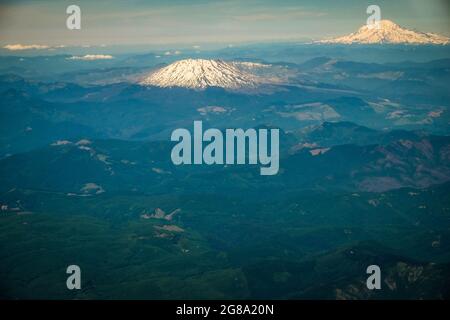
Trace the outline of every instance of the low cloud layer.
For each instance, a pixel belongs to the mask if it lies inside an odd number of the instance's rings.
[[[50,47],[51,46],[34,44],[29,45],[15,44],[9,44],[2,47],[5,49],[13,51],[32,50],[36,50],[49,49]]]
[[[67,59],[72,60],[83,60],[87,61],[100,60],[106,60],[113,59],[114,57],[110,55],[98,54],[86,54],[88,55],[80,56],[73,56]]]

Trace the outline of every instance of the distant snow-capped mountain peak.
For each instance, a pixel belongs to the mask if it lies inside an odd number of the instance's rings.
[[[236,89],[248,87],[253,87],[257,86],[261,79],[256,75],[249,71],[253,68],[260,68],[266,66],[261,64],[253,64],[237,62],[228,62],[221,60],[195,59],[186,59],[177,61],[150,74],[141,81],[141,85],[150,85],[162,87],[182,87],[194,89],[204,89],[208,87],[220,87],[230,89]]]
[[[381,20],[378,25],[364,25],[357,31],[348,35],[328,40],[318,41],[321,43],[330,43],[353,44],[353,43],[366,44],[388,43],[395,44],[437,44],[441,45],[450,43],[450,39],[447,37],[432,33],[425,33],[404,28],[389,20]]]

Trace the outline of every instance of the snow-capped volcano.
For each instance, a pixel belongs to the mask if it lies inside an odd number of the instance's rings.
[[[350,44],[354,43],[365,44],[374,44],[381,43],[402,44],[450,44],[450,38],[432,33],[427,33],[406,29],[389,20],[380,20],[378,28],[375,24],[370,26],[366,25],[362,26],[357,32],[344,36],[329,40],[323,40],[318,42],[323,43],[333,43]]]
[[[196,89],[203,89],[214,86],[230,89],[236,89],[240,88],[253,87],[257,86],[261,79],[256,75],[250,72],[248,64],[236,62],[228,62],[220,60],[194,59],[186,59],[175,62],[152,73],[139,82],[143,85],[150,85],[162,87],[182,87]],[[254,68],[258,68],[265,65],[255,64]]]

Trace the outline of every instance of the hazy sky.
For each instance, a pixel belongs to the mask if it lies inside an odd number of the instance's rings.
[[[435,32],[450,36],[450,0],[413,0],[379,1],[351,0],[308,0],[304,1],[272,0],[211,1],[205,0],[189,1],[185,0],[147,1],[138,0],[120,1],[93,0],[88,1],[0,1],[0,45],[19,43],[24,44],[60,45],[160,44],[198,44],[211,42],[228,43],[314,39],[339,35],[355,31],[367,20],[366,8],[370,4],[376,4],[380,6],[383,19],[390,19],[403,26],[429,32]],[[78,31],[71,31],[66,28],[66,7],[71,4],[78,4],[82,9],[82,29]]]

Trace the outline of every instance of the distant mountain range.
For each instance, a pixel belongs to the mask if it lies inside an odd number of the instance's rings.
[[[84,195],[86,186],[97,186],[106,192],[151,192],[193,190],[200,192],[225,192],[230,194],[244,191],[248,193],[282,189],[286,191],[299,189],[318,190],[368,191],[379,192],[406,187],[421,188],[450,181],[450,138],[403,131],[381,132],[346,122],[338,123],[326,123],[296,137],[291,134],[282,133],[280,174],[269,181],[260,177],[254,166],[219,166],[177,167],[170,162],[171,143],[163,141],[141,142],[110,140],[59,140],[46,147],[0,159],[0,192],[15,189],[50,190]],[[359,136],[352,140],[350,136]]]
[[[449,38],[438,34],[416,31],[404,28],[389,20],[381,20],[378,25],[364,25],[355,32],[350,34],[332,39],[319,41],[321,43],[352,44],[429,44],[444,45],[449,44],[450,40]]]
[[[450,94],[446,84],[450,82],[449,58],[419,63],[409,61],[385,64],[356,62],[324,56],[319,56],[300,64],[270,63],[258,59],[253,62],[231,59],[224,63],[260,82],[234,82],[236,89],[217,87],[228,83],[208,83],[205,88],[198,87],[194,89],[182,86],[190,83],[167,82],[174,87],[164,87],[127,81],[118,83],[90,84],[58,80],[50,82],[33,80],[10,73],[0,75],[0,92],[2,99],[0,106],[0,158],[19,152],[23,152],[42,147],[58,140],[75,140],[87,137],[91,139],[168,139],[172,129],[191,125],[194,120],[201,119],[211,127],[226,128],[230,123],[243,128],[267,124],[282,128],[287,131],[295,131],[327,121],[352,122],[374,129],[388,129],[425,130],[438,135],[447,135],[449,131],[450,110],[446,107]],[[106,77],[120,74],[122,69],[114,72],[107,68],[105,74],[103,69],[94,70],[97,76]],[[207,69],[194,79],[199,80],[217,71]],[[354,141],[349,135],[341,139],[342,143]],[[257,88],[237,87],[257,83]],[[87,77],[85,71],[80,71],[79,79]],[[435,46],[429,50],[442,49]],[[146,73],[155,68],[146,68]],[[163,69],[168,65],[160,64]]]
[[[450,298],[450,89],[450,47],[438,45],[331,45],[295,43],[236,47],[215,51],[185,52],[175,55],[129,53],[107,60],[73,60],[72,55],[38,56],[0,56],[0,298],[15,299],[359,299],[446,299]],[[175,166],[171,160],[171,132],[177,128],[189,128],[200,119],[206,128],[280,128],[280,170],[276,176],[260,176],[260,165],[218,165]],[[83,290],[66,290],[66,266],[75,263],[83,268]],[[382,270],[382,290],[367,290],[367,265],[377,264]]]

